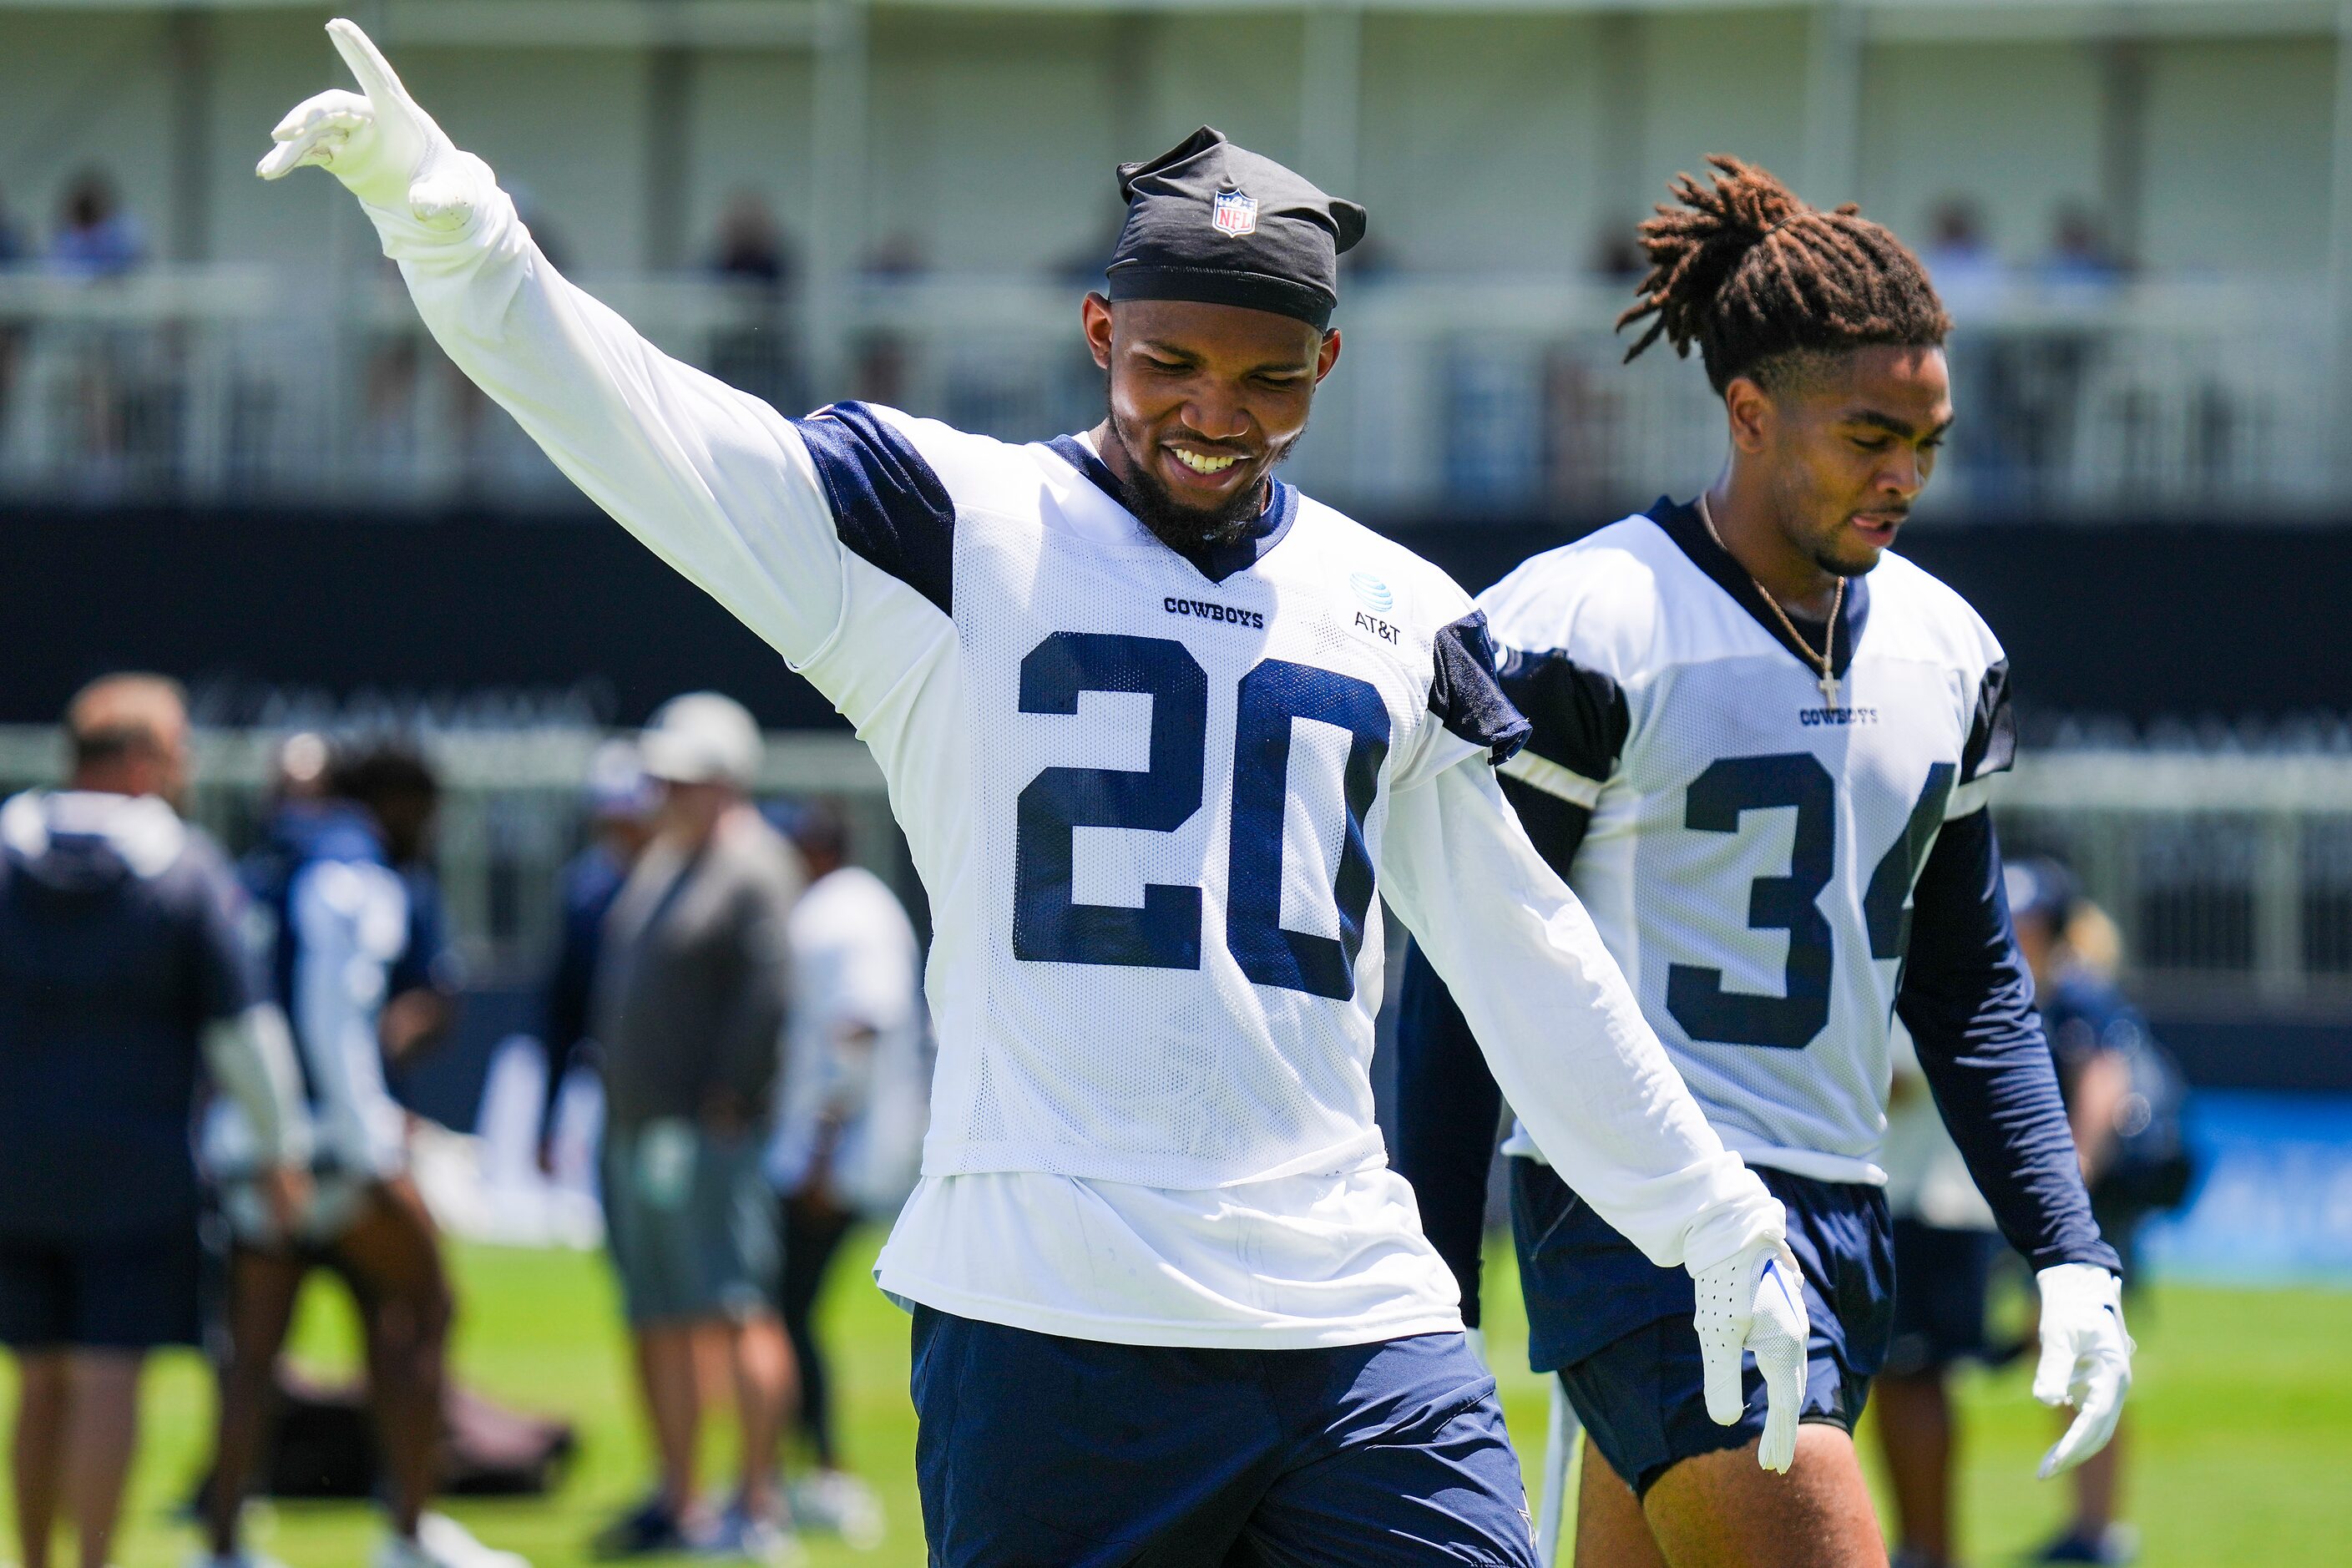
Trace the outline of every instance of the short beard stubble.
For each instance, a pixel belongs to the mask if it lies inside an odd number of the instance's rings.
[[[1258,482],[1242,489],[1221,505],[1204,510],[1181,503],[1121,424],[1115,409],[1109,411],[1109,427],[1127,453],[1129,472],[1125,479],[1129,505],[1148,531],[1171,549],[1188,557],[1198,556],[1251,535],[1265,509],[1272,471],[1285,460],[1299,437],[1296,436],[1274,448]]]

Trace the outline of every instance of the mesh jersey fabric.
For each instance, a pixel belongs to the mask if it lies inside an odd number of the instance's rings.
[[[1716,1136],[1674,1072],[1586,913],[1531,846],[1489,768],[1526,731],[1497,685],[1483,619],[1433,567],[1279,486],[1253,536],[1193,561],[1167,551],[1087,472],[1082,438],[1024,448],[853,404],[797,421],[662,353],[549,265],[478,159],[456,163],[469,216],[436,228],[404,209],[367,208],[436,340],[595,502],[776,649],[850,721],[877,763],[932,908],[935,941],[926,966],[940,1059],[926,1174],[877,1268],[887,1290],[1013,1326],[1060,1310],[1087,1337],[1270,1348],[1378,1337],[1393,1312],[1458,1325],[1445,1269],[1419,1232],[1408,1189],[1383,1166],[1361,1082],[1381,981],[1372,877],[1490,1036],[1489,1061],[1565,1175],[1656,1264],[1706,1268],[1783,1231],[1781,1206]],[[990,1282],[951,1245],[960,1193],[1012,1188],[1027,1228],[998,1227],[990,1245],[1020,1258],[1011,1299],[963,1306]],[[1166,1128],[1133,1100],[1066,1113],[1072,1087],[1104,1076],[1140,1098],[1160,1074]],[[1050,1227],[1055,1202],[1098,1201],[1107,1224],[1081,1238]],[[1135,563],[1050,583],[1068,546]],[[1111,1303],[1113,1275],[1165,1286],[1134,1315]],[[1074,1173],[1108,1166],[1208,1185],[1151,1185]],[[1075,973],[1051,985],[1002,973],[1007,949],[1018,966]],[[1246,1300],[1192,1284],[1245,1275]],[[1344,668],[1308,662],[1327,644],[1349,649]],[[976,779],[1012,818],[982,818]],[[1034,771],[1024,783],[999,754],[1016,749]],[[1172,998],[1180,968],[1204,1006]],[[1025,626],[1036,641],[991,632],[1000,619]],[[1236,971],[1259,993],[1233,1010]],[[1409,1253],[1414,1282],[1384,1268]]]
[[[970,919],[940,918],[929,978],[941,1043],[924,1174],[1030,1170],[1159,1187],[1193,1189],[1361,1167],[1382,1159],[1367,1072],[1384,952],[1372,887],[1391,790],[1463,761],[1483,743],[1453,734],[1431,706],[1442,635],[1471,611],[1470,599],[1433,566],[1283,485],[1274,500],[1291,515],[1250,568],[1214,581],[1151,537],[1069,460],[1048,446],[1010,446],[886,410],[859,409],[856,444],[811,439],[821,469],[924,470],[953,503],[950,588],[941,595],[956,640],[954,729],[972,742],[930,764],[957,786],[937,793],[938,811],[900,809],[928,887],[971,890]],[[827,484],[856,549],[856,476],[834,470]],[[831,665],[820,658],[806,671],[825,688]]]
[[[1995,637],[1958,595],[1895,553],[1849,587],[1839,706],[1828,707],[1815,674],[1651,516],[1634,516],[1527,563],[1480,598],[1516,666],[1555,666],[1528,676],[1580,696],[1549,734],[1541,714],[1528,749],[1505,767],[1525,787],[1591,812],[1570,878],[1684,1079],[1728,1147],[1753,1163],[1825,1181],[1879,1183],[1893,1023],[1913,884],[1942,824],[1983,807],[1987,778],[2008,764],[2005,665]]]

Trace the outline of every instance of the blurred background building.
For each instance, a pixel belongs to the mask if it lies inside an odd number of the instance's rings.
[[[1520,558],[1714,473],[1721,418],[1697,368],[1656,354],[1628,369],[1609,327],[1633,281],[1631,228],[1675,174],[1721,150],[1765,163],[1816,203],[1854,199],[1915,243],[1948,296],[1961,426],[1904,549],[1967,593],[2011,648],[2030,750],[2003,807],[2012,845],[2065,855],[2123,928],[2131,984],[2203,1088],[2352,1090],[2352,9],[2326,0],[1836,0],[1810,5],[1626,0],[1256,1],[353,0],[361,19],[455,137],[497,166],[551,256],[669,349],[792,410],[856,395],[1018,439],[1092,424],[1102,396],[1076,322],[1120,216],[1110,169],[1210,122],[1371,208],[1339,318],[1348,348],[1291,477],[1484,585]],[[852,801],[870,858],[914,894],[866,754],[771,652],[599,517],[433,350],[352,204],[325,179],[262,186],[249,172],[284,106],[335,79],[315,4],[0,0],[0,792],[56,776],[51,716],[89,675],[128,665],[186,679],[208,726],[199,813],[234,846],[249,839],[271,742],[294,726],[417,732],[446,770],[443,875],[475,988],[467,1037],[411,1093],[463,1105],[554,943],[556,869],[580,839],[577,785],[597,738],[680,689],[726,689],[773,730],[766,788]],[[2248,1142],[2316,1151],[2302,1176],[2246,1183],[2243,1200],[2352,1209],[2352,1157],[2323,1130]]]

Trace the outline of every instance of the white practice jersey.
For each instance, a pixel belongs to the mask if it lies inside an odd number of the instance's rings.
[[[775,1126],[765,1164],[770,1182],[783,1193],[799,1193],[812,1181],[818,1154],[831,1142],[824,1179],[840,1199],[864,1213],[890,1215],[913,1184],[928,1109],[929,1077],[924,1051],[925,1018],[919,996],[920,944],[908,915],[891,889],[870,870],[849,865],[813,881],[793,907],[787,929],[793,965],[791,1003]]]
[[[2004,656],[1988,626],[1956,593],[1895,553],[1848,585],[1834,644],[1839,700],[1833,708],[1743,570],[1715,541],[1695,509],[1665,504],[1528,562],[1481,597],[1506,652],[1507,683],[1536,725],[1530,744],[1507,763],[1539,846],[1555,810],[1582,828],[1569,873],[1669,1053],[1725,1142],[1750,1162],[1822,1180],[1877,1184],[1891,1068],[1890,1045],[1915,883],[1942,826],[1984,807],[1988,776],[2009,766],[2012,747]]]
[[[922,1178],[877,1268],[892,1293],[963,1316],[1099,1340],[1275,1347],[1365,1341],[1459,1325],[1454,1295],[1373,1126],[1368,1066],[1381,986],[1378,887],[1464,996],[1536,1139],[1594,1204],[1661,1262],[1706,1266],[1778,1229],[1780,1211],[1690,1104],[1583,911],[1526,840],[1487,765],[1524,731],[1496,684],[1482,621],[1451,581],[1400,547],[1277,483],[1255,536],[1196,563],[1150,536],[1082,440],[1013,446],[885,409],[842,404],[799,422],[663,355],[547,266],[501,195],[484,185],[465,227],[443,232],[371,209],[436,338],[595,500],[762,636],[851,720],[878,762],[934,914],[926,985],[940,1047]]]

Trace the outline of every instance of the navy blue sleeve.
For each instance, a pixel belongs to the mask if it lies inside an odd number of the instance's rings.
[[[1427,707],[1456,738],[1488,748],[1490,763],[1498,765],[1518,751],[1527,740],[1532,727],[1505,692],[1498,679],[1495,647],[1484,612],[1475,611],[1441,629],[1433,642],[1434,668]]]
[[[2004,659],[1993,663],[1981,678],[1969,736],[1964,744],[1959,777],[1962,784],[2011,769],[2016,752],[2016,730],[2010,689],[2008,662]]]
[[[2061,1263],[2085,1263],[2120,1271],[2116,1253],[2101,1237],[2092,1216],[2051,1054],[2034,1005],[2032,978],[2015,943],[2003,886],[1998,844],[1988,810],[1979,810],[1944,826],[1921,872],[1915,893],[1915,917],[1897,1005],[1946,1124],[2009,1242],[2038,1269]]]
[[[945,614],[951,614],[954,505],[942,481],[910,439],[863,403],[849,402],[832,405],[796,425],[827,495],[840,539],[853,552],[921,593]]]
[[[1480,1323],[1480,1270],[1487,1184],[1503,1100],[1469,1026],[1442,980],[1415,944],[1409,946],[1399,999],[1396,1167],[1413,1187],[1425,1234],[1457,1279],[1465,1324],[1475,1328]]]
[[[1613,771],[1630,731],[1630,710],[1621,686],[1607,673],[1584,667],[1561,651],[1512,651],[1504,654],[1497,672],[1505,692],[1533,725],[1527,746],[1532,754],[1592,782],[1605,781]]]
[[[583,857],[566,868],[562,890],[563,921],[557,957],[545,991],[541,1034],[547,1062],[541,1136],[551,1134],[553,1115],[564,1077],[588,1036],[597,961],[601,946],[604,919],[621,885],[621,879],[600,860]]]
[[[398,995],[413,990],[430,990],[452,994],[463,985],[457,951],[449,937],[446,906],[436,875],[414,867],[400,873],[407,895],[409,918],[406,942],[387,973],[387,995]]]
[[[1606,673],[1580,667],[1564,652],[1507,650],[1498,668],[1504,692],[1528,719],[1532,729],[1520,765],[1502,780],[1504,790],[1538,851],[1565,881],[1590,820],[1600,786],[1615,770],[1630,731],[1629,707],[1620,685]]]
[[[1500,779],[1501,788],[1539,853],[1561,880],[1566,881],[1591,816],[1590,809],[1507,775]]]

